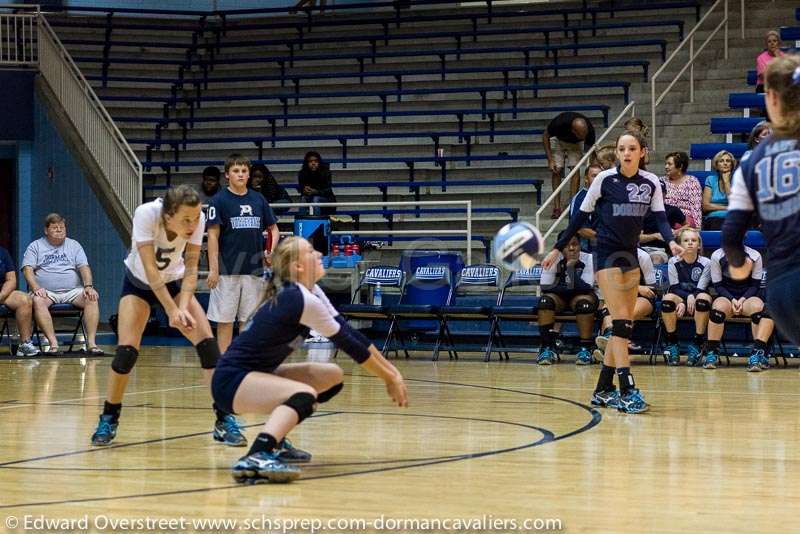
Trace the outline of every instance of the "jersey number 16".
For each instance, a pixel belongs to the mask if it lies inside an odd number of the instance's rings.
[[[773,158],[765,157],[758,162],[755,167],[758,183],[758,190],[757,194],[759,201],[768,201],[776,197],[785,197],[793,195],[800,191],[800,151],[795,150],[782,153]]]

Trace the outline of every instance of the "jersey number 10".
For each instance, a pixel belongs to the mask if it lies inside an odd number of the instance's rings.
[[[795,150],[782,153],[775,157],[765,157],[758,162],[755,167],[758,183],[758,190],[757,194],[759,201],[768,201],[776,197],[782,198],[796,194],[800,189],[800,151]]]

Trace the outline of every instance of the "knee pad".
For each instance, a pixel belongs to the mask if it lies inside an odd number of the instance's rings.
[[[207,338],[198,343],[195,347],[198,356],[201,362],[201,367],[204,369],[214,369],[220,357],[220,353],[219,346],[215,338]]]
[[[753,324],[758,325],[762,319],[769,319],[771,318],[766,310],[762,310],[761,312],[757,312],[751,315],[750,319]]]
[[[662,312],[667,313],[673,313],[677,310],[677,306],[675,302],[671,300],[663,300],[661,304],[661,308]]]
[[[726,318],[724,313],[718,310],[710,310],[709,320],[712,322],[718,324],[723,324]]]
[[[630,338],[633,332],[633,322],[629,320],[612,320],[612,336],[626,339]]]
[[[298,423],[301,422],[312,414],[314,410],[314,405],[317,399],[314,395],[306,392],[302,392],[294,394],[286,400],[283,404],[292,409],[295,410],[298,415]]]
[[[547,295],[543,295],[540,299],[538,309],[548,311],[555,311],[556,307],[556,301],[551,297]]]
[[[711,309],[711,304],[708,300],[704,299],[697,299],[695,303],[695,310],[701,312],[709,312]]]
[[[598,315],[598,319],[600,319],[601,320],[610,315],[610,313],[607,307],[604,307],[599,310]]]
[[[343,383],[339,383],[325,391],[321,392],[317,397],[317,402],[322,403],[327,402],[337,395],[343,388]]]
[[[134,366],[138,358],[138,350],[132,346],[122,345],[116,348],[115,356],[111,363],[112,370],[120,374],[126,375],[130,373]]]
[[[597,311],[598,304],[596,300],[591,300],[581,299],[576,303],[575,308],[575,314],[591,314]]]

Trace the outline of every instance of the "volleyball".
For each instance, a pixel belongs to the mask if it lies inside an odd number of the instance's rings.
[[[543,239],[538,229],[528,222],[514,222],[508,224],[499,230],[494,239],[493,254],[496,263],[505,267],[510,270],[515,271],[532,268],[538,261],[537,257],[543,253],[544,247]]]

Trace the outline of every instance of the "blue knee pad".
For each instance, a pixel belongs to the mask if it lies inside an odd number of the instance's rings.
[[[136,363],[139,354],[137,349],[132,346],[126,345],[121,345],[116,348],[115,356],[110,367],[119,374],[126,375],[130,373]]]

